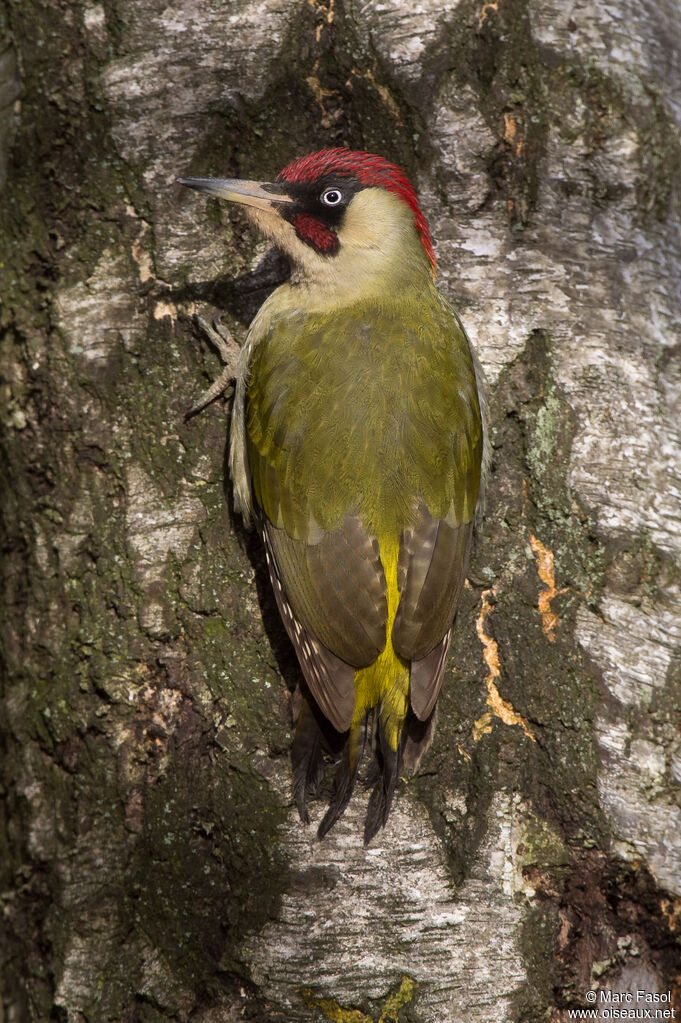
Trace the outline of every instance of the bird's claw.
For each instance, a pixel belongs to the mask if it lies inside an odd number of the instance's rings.
[[[185,422],[201,411],[214,400],[222,394],[228,397],[232,394],[234,389],[231,385],[234,378],[233,367],[227,366],[219,376],[191,407],[184,415]]]
[[[216,313],[212,326],[204,319],[198,315],[194,315],[194,323],[199,330],[210,342],[216,349],[220,355],[224,364],[227,365],[234,362],[239,351],[240,347],[234,339],[229,329],[222,324],[220,315]]]
[[[214,317],[212,326],[199,315],[194,315],[193,322],[200,333],[205,336],[217,351],[221,357],[224,367],[218,378],[211,385],[198,399],[184,415],[185,421],[197,414],[223,393],[228,397],[234,389],[230,386],[235,377],[236,362],[240,348],[229,330],[221,322],[219,315]]]

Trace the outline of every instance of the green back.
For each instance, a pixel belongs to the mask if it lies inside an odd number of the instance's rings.
[[[471,521],[479,492],[482,433],[474,370],[465,334],[454,313],[431,285],[328,312],[311,314],[301,311],[275,318],[256,347],[251,364],[246,407],[247,452],[256,501],[272,524],[297,539],[316,544],[323,533],[337,529],[347,512],[357,512],[369,534],[396,534],[413,521],[417,498],[421,498],[434,518],[447,518],[452,525]]]

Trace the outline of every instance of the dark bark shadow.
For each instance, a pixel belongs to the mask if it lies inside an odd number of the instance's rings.
[[[178,288],[154,285],[154,290],[160,298],[164,297],[176,303],[191,302],[203,302],[213,305],[217,311],[227,311],[242,323],[249,325],[260,307],[275,288],[286,281],[291,273],[288,260],[275,249],[271,249],[253,271],[236,278],[221,277],[210,281],[193,282]]]
[[[218,314],[224,310],[243,324],[249,324],[268,296],[289,277],[290,271],[289,261],[275,249],[271,249],[252,272],[237,278],[220,278],[211,281],[195,282],[180,288],[163,289],[163,294],[175,303],[200,302],[212,305]],[[257,531],[246,527],[239,513],[235,511],[229,469],[229,433],[228,429],[223,456],[223,491],[233,529],[253,568],[257,595],[263,624],[279,671],[290,693],[294,692],[302,677],[294,651],[282,624],[271,587],[263,546]],[[243,342],[248,328],[246,327],[238,341]]]
[[[256,528],[246,528],[241,517],[234,507],[233,497],[228,463],[229,449],[229,434],[224,455],[224,466],[223,487],[233,529],[249,559],[254,572],[256,590],[262,621],[278,669],[291,695],[302,682],[302,675],[295,652],[283,625],[276,603],[266,562],[264,546]]]

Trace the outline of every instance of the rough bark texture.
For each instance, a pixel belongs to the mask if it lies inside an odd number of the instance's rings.
[[[0,130],[4,560],[2,746],[2,993],[7,1021],[257,1021],[562,1022],[591,985],[665,992],[679,982],[681,944],[681,509],[681,235],[679,224],[681,33],[677,0],[424,0],[419,1],[283,0],[28,0],[5,3],[0,41]],[[285,268],[234,213],[179,189],[180,173],[267,177],[296,155],[332,143],[377,151],[401,163],[414,176],[438,246],[442,287],[460,311],[489,376],[494,453],[485,524],[458,621],[436,739],[419,776],[401,787],[389,825],[367,851],[361,846],[362,797],[321,845],[297,819],[289,795],[289,694],[298,670],[275,609],[258,545],[232,516],[225,481],[226,403],[185,424],[182,413],[219,368],[214,354],[191,330],[191,313],[221,311],[238,336]]]

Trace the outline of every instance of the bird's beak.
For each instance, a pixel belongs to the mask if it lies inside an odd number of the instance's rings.
[[[294,202],[294,198],[287,194],[282,185],[275,183],[262,183],[254,181],[235,179],[205,178],[178,178],[179,183],[204,193],[213,197],[250,206],[269,211],[276,211],[278,205],[284,203],[288,204]]]

